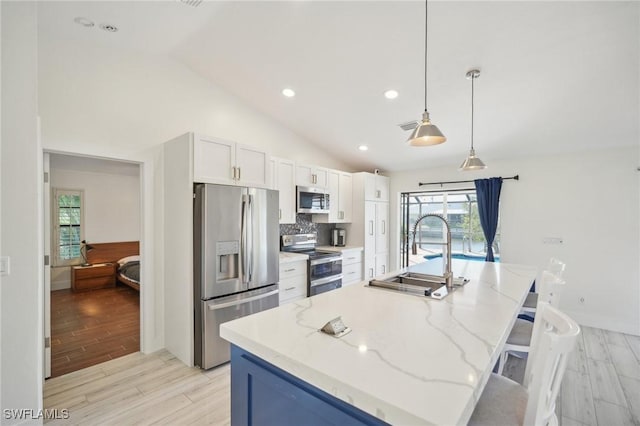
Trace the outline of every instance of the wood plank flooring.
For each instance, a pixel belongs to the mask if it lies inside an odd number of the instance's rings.
[[[139,351],[139,293],[128,286],[118,285],[118,287],[74,293],[68,289],[51,292],[51,326],[52,378]]]
[[[206,372],[185,366],[165,350],[149,355],[137,353],[46,381],[44,408],[68,409],[71,417],[67,420],[54,420],[50,424],[139,424],[194,425],[207,424],[226,425],[230,423],[230,369],[228,364]],[[640,337],[584,327],[577,346],[571,357],[563,383],[558,409],[559,419],[563,426],[597,426],[640,425]],[[523,361],[510,357],[513,362]]]

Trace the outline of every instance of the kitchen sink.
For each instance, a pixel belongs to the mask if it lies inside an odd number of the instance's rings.
[[[382,288],[402,292],[439,299],[446,297],[450,293],[446,286],[445,278],[441,276],[417,273],[413,272],[407,272],[382,280],[373,279],[369,282],[369,286]],[[465,284],[469,280],[462,278],[454,278],[454,285],[460,286]]]

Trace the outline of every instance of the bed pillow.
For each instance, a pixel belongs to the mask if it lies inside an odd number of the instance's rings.
[[[138,255],[131,255],[133,256],[128,256],[121,259],[116,262],[120,265],[121,265],[125,264],[129,262],[136,261],[140,261],[140,256]]]

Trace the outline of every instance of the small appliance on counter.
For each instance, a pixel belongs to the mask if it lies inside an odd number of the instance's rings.
[[[342,254],[338,253],[318,250],[315,249],[317,242],[317,234],[306,234],[282,235],[282,251],[298,253],[309,255],[307,269],[308,274],[307,287],[307,295],[308,297],[342,287]]]
[[[346,246],[346,230],[341,228],[333,228],[331,234],[331,239],[330,244],[333,246],[343,247]]]

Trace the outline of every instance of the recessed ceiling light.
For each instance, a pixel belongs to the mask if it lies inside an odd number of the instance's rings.
[[[74,22],[85,27],[92,27],[96,24],[95,23],[87,18],[81,17],[76,17],[75,19],[74,17]]]
[[[399,93],[395,90],[388,90],[384,92],[384,96],[388,99],[395,99],[398,97]]]
[[[358,146],[358,148],[360,151],[367,151],[369,149],[367,145],[362,145]]]
[[[289,88],[286,88],[282,90],[282,94],[286,97],[294,97],[295,95],[295,91]]]
[[[101,24],[100,27],[102,29],[105,31],[114,33],[118,31],[118,29],[116,26],[109,24]]]

